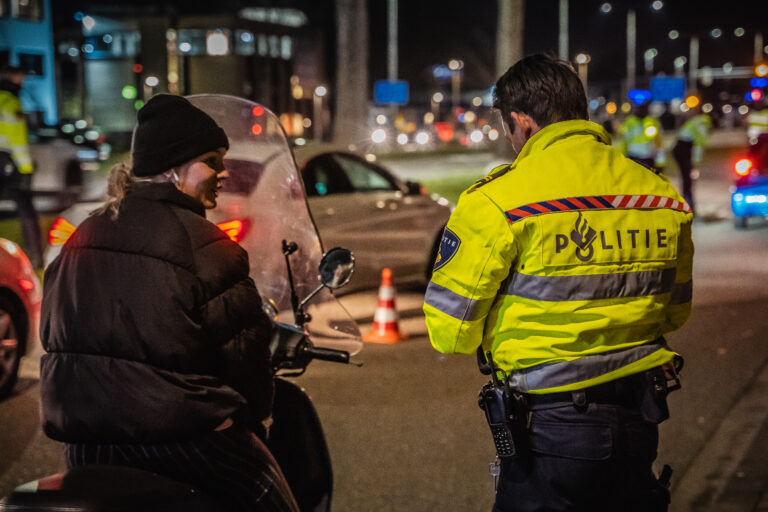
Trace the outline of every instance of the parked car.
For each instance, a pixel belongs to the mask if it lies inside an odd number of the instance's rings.
[[[88,138],[78,132],[72,123],[72,132],[68,134],[70,124],[66,123],[59,127],[44,127],[30,133],[30,153],[36,168],[30,186],[34,193],[33,202],[37,211],[43,213],[60,211],[69,207],[79,198],[94,172],[99,169],[99,162],[109,157],[111,150],[108,144],[103,143],[103,136],[97,130],[86,130]],[[16,206],[7,194],[0,195],[0,214],[14,214]]]
[[[16,243],[0,237],[0,399],[10,394],[16,381],[21,358],[32,349],[32,343],[37,339],[42,291],[41,285],[26,255]]]
[[[311,212],[327,247],[340,246],[350,248],[356,256],[358,269],[351,285],[355,288],[370,288],[380,285],[382,268],[391,268],[397,282],[425,283],[430,276],[442,233],[451,211],[449,200],[441,197],[429,195],[422,185],[416,182],[400,180],[385,168],[356,154],[339,151],[332,151],[306,156],[300,166]]]
[[[442,232],[451,211],[449,201],[439,196],[430,196],[419,183],[400,180],[386,169],[355,154],[335,151],[311,155],[300,165],[309,207],[326,249],[338,246],[349,248],[355,254],[357,267],[354,277],[345,291],[378,287],[382,268],[391,268],[397,283],[426,283],[430,275]],[[217,208],[207,216],[239,243],[247,237],[258,237],[258,227],[249,217],[248,208],[242,201],[258,183],[258,178],[250,174],[246,180],[238,170],[242,168],[254,169],[252,164],[245,164],[231,151],[224,160],[231,177],[224,182]],[[61,213],[49,233],[49,247],[45,256],[46,266],[58,254],[61,246],[76,228],[99,203],[81,203]]]

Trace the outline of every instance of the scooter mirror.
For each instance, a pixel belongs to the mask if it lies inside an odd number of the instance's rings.
[[[323,256],[319,265],[319,271],[322,284],[331,289],[339,288],[347,284],[350,280],[354,272],[355,264],[354,255],[347,249],[337,247],[330,250]]]

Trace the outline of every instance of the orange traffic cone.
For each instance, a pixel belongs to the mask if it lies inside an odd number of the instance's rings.
[[[375,312],[373,330],[363,338],[364,341],[391,344],[408,338],[407,334],[400,332],[398,325],[398,317],[395,305],[395,289],[393,286],[391,269],[386,268],[382,270],[382,281],[379,289],[378,304],[377,308]]]

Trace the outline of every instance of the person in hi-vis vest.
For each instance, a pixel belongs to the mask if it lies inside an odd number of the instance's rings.
[[[506,423],[517,453],[511,457],[496,445],[502,461],[494,511],[577,510],[666,511],[669,499],[665,478],[657,479],[651,470],[658,444],[658,424],[668,417],[666,394],[678,385],[679,358],[662,336],[682,326],[690,314],[692,290],[691,210],[666,177],[623,156],[603,127],[588,120],[587,102],[581,80],[568,63],[543,55],[532,55],[517,62],[495,83],[495,105],[506,124],[506,138],[518,154],[512,165],[502,165],[462,193],[446,227],[423,307],[431,343],[440,352],[454,354],[490,353],[499,370],[495,373],[511,392],[507,402],[515,419]]]
[[[42,238],[37,214],[32,203],[31,194],[31,182],[34,166],[29,149],[27,124],[19,96],[26,74],[20,67],[6,66],[0,70],[0,197],[12,198],[16,202],[18,217],[21,224],[24,245],[31,262],[36,269],[42,267]]]

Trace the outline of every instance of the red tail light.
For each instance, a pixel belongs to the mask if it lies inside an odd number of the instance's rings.
[[[53,246],[63,245],[72,235],[77,228],[62,217],[58,217],[49,231],[49,244]],[[249,228],[249,222],[246,220],[235,220],[217,224],[217,226],[229,236],[234,242],[239,242],[243,239]]]
[[[217,226],[223,231],[234,241],[238,243],[243,240],[250,227],[250,221],[237,219],[234,220],[217,224]]]
[[[49,231],[49,244],[52,246],[59,246],[64,244],[72,235],[75,231],[76,227],[62,217],[58,217]]]
[[[18,282],[20,287],[25,291],[29,291],[33,290],[35,286],[33,282],[33,281],[25,279],[20,279]]]

